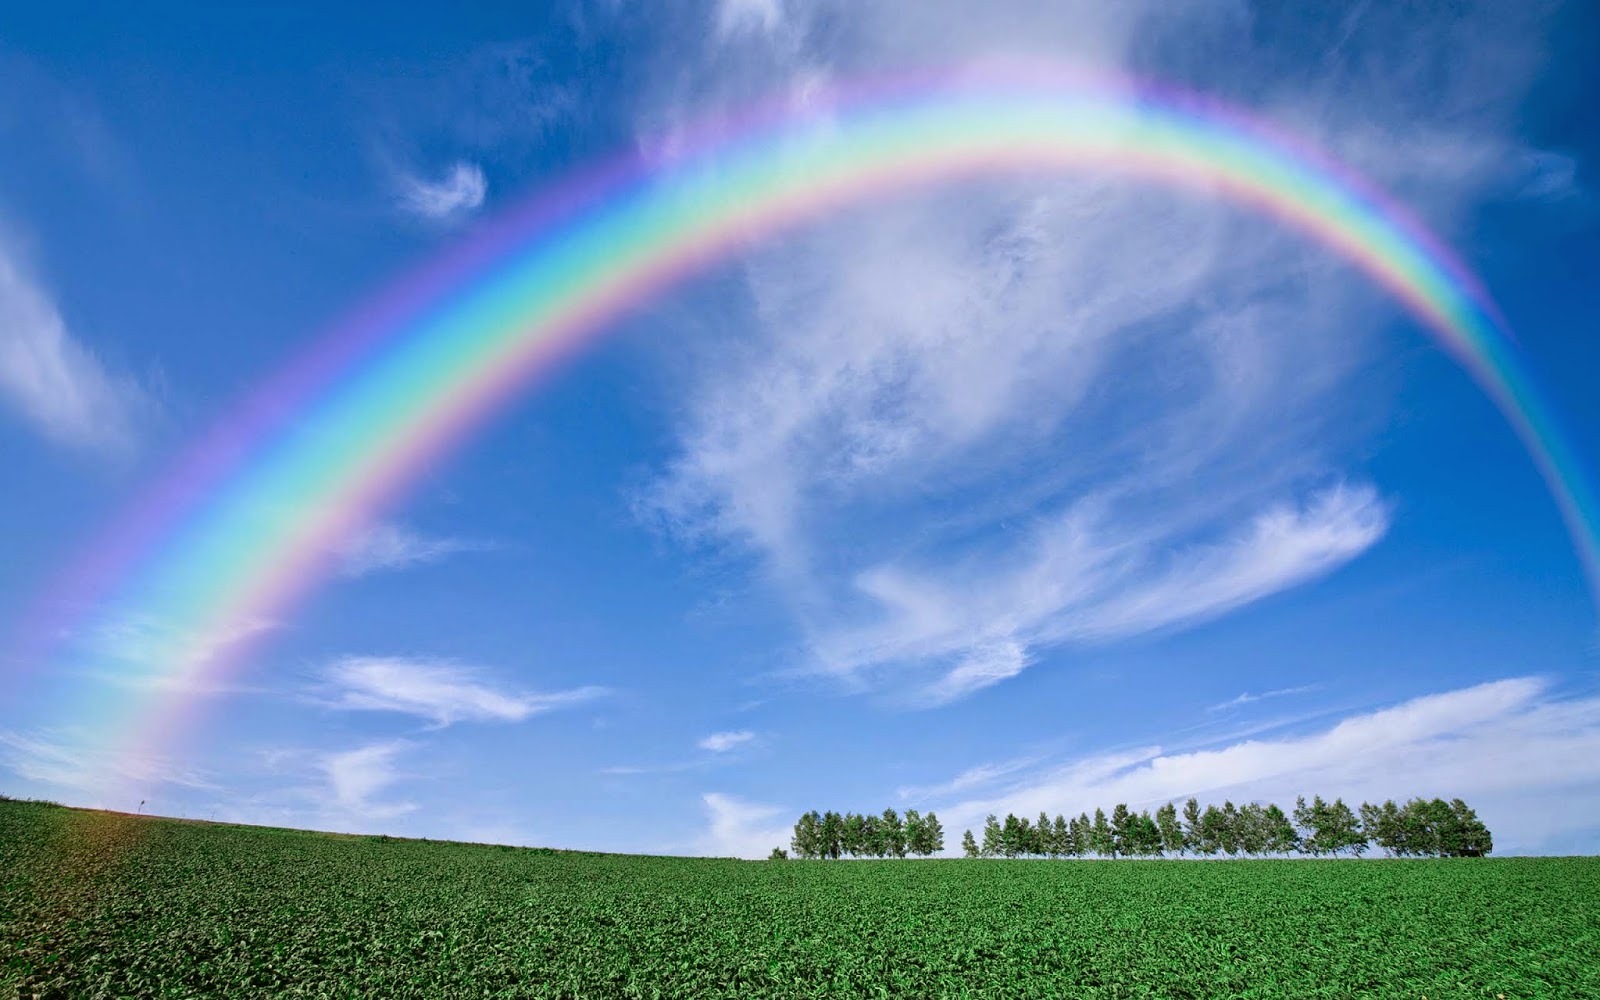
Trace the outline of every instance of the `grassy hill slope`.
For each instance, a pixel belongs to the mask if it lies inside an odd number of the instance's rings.
[[[742,996],[1195,997],[1600,997],[1600,859],[1473,859],[1414,861],[939,861],[767,862],[604,855],[334,835],[139,817],[0,801],[0,993],[31,997],[623,997]]]

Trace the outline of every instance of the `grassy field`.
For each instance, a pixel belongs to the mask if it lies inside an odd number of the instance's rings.
[[[0,801],[0,995],[51,997],[502,997],[867,996],[1271,998],[1351,997],[1600,997],[1600,859],[1468,859],[1437,861],[957,861],[761,862],[601,855],[331,835],[122,816]]]

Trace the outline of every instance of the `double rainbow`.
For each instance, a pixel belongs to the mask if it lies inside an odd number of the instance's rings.
[[[140,638],[137,656],[104,649],[105,667],[151,681],[147,704],[121,696],[97,720],[113,746],[165,731],[198,685],[238,660],[253,629],[283,617],[321,575],[339,543],[512,395],[555,367],[637,303],[755,241],[851,202],[964,177],[1050,171],[1101,171],[1223,197],[1261,211],[1341,254],[1405,303],[1442,347],[1470,371],[1519,434],[1560,508],[1593,591],[1600,594],[1600,511],[1581,465],[1520,363],[1492,304],[1466,270],[1399,207],[1361,180],[1256,123],[1213,103],[1123,82],[1053,77],[922,80],[838,92],[803,111],[771,110],[688,134],[670,156],[639,156],[605,166],[514,210],[406,280],[262,389],[97,546],[71,584],[110,612],[91,632]]]

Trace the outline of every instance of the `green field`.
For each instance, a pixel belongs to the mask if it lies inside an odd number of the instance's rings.
[[[755,862],[587,854],[332,835],[144,818],[0,801],[0,992],[29,997],[564,997],[659,996],[1282,997],[1600,997],[1600,859],[1474,859],[1389,861],[957,861]]]

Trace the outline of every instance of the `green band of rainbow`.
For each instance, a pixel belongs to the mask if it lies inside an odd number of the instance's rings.
[[[1343,255],[1405,303],[1447,351],[1468,369],[1511,422],[1557,501],[1594,592],[1600,594],[1597,506],[1579,461],[1527,376],[1489,304],[1459,265],[1396,207],[1347,175],[1218,107],[1123,86],[968,81],[886,91],[836,105],[826,117],[803,115],[714,132],[699,146],[615,184],[596,184],[580,206],[532,214],[528,231],[494,236],[496,246],[397,322],[220,482],[120,591],[116,613],[159,630],[167,647],[140,659],[180,683],[220,669],[232,658],[218,649],[260,621],[276,619],[318,578],[336,544],[513,393],[598,334],[618,315],[667,286],[760,238],[852,201],[970,176],[1053,171],[1102,171],[1184,188],[1253,206]],[[117,708],[121,721],[163,733],[184,696],[168,695],[155,707]]]

